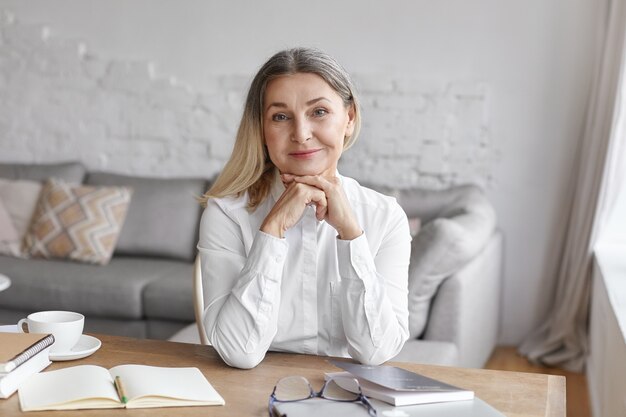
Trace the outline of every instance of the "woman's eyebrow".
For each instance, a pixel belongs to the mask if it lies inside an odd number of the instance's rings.
[[[331,101],[327,98],[322,96],[322,97],[315,98],[310,100],[305,103],[308,107],[309,106],[318,102],[323,101]],[[271,103],[266,107],[266,111],[268,111],[271,107],[286,108],[288,107],[287,104],[280,102],[273,102],[275,103]]]
[[[267,111],[272,107],[287,108],[287,106],[285,103],[279,102],[275,102],[270,104],[266,107],[266,111]]]
[[[330,103],[330,100],[322,96],[323,97],[320,97],[310,100],[306,102],[307,105],[311,105],[316,103],[320,101],[329,101]]]

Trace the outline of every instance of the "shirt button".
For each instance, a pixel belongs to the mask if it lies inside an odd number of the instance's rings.
[[[282,261],[283,257],[279,255],[275,257],[275,259],[276,263],[280,263]]]

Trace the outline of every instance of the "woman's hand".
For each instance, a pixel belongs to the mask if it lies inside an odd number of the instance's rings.
[[[345,240],[351,240],[361,235],[362,230],[358,223],[338,178],[336,177],[327,178],[320,176],[297,176],[289,174],[282,174],[281,179],[287,186],[304,185],[311,187],[324,193],[325,207],[321,210],[317,209],[316,213],[318,220],[324,220],[337,230],[340,239]]]
[[[286,189],[269,213],[261,226],[260,230],[277,237],[283,238],[285,231],[292,227],[298,222],[307,206],[313,204],[316,206],[316,216],[319,221],[325,218],[327,209],[327,199],[323,190],[307,184],[290,181],[288,184],[285,181]]]

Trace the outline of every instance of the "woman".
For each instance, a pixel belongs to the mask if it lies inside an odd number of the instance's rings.
[[[252,368],[262,360],[268,350],[351,357],[365,364],[379,364],[395,356],[408,338],[407,280],[410,249],[410,235],[406,216],[395,200],[360,186],[356,181],[338,174],[337,164],[343,152],[356,141],[360,125],[359,107],[349,76],[334,59],[315,49],[298,48],[279,52],[267,61],[252,81],[232,154],[224,169],[204,198],[206,205],[201,222],[198,248],[201,258],[207,308],[203,320],[210,341],[226,363],[238,368]]]

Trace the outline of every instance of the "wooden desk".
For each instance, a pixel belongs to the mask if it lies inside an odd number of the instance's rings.
[[[73,416],[156,416],[161,415],[192,416],[267,416],[267,405],[269,396],[276,381],[284,376],[301,375],[309,379],[317,390],[322,386],[324,372],[340,370],[327,362],[325,357],[292,354],[270,353],[259,366],[251,370],[238,370],[226,366],[211,347],[162,341],[136,339],[95,334],[104,344],[94,355],[81,360],[54,363],[46,370],[51,370],[83,364],[94,364],[109,368],[117,365],[131,363],[159,366],[197,366],[226,401],[225,406],[123,410],[92,410],[21,413],[16,393],[7,400],[0,400],[0,416],[31,416],[35,417],[68,415]],[[476,369],[455,368],[403,363],[394,364],[455,385],[474,390],[477,396],[510,417],[565,417],[565,378],[560,376]]]

